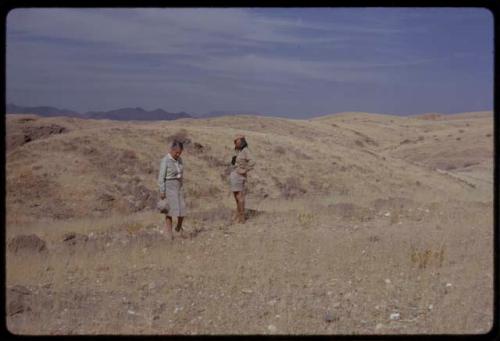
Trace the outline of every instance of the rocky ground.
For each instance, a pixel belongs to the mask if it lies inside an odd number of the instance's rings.
[[[137,123],[7,115],[7,143],[6,309],[8,330],[17,334],[383,334],[485,333],[491,328],[493,289],[493,149],[491,112],[447,116],[431,115],[404,118],[377,114],[346,113],[306,121],[244,116],[201,120]],[[186,194],[189,209],[184,236],[177,235],[172,243],[162,232],[162,217],[152,210],[156,201],[156,175],[167,142],[174,135],[185,140]],[[258,165],[250,177],[247,224],[232,224],[234,204],[227,186],[227,163],[231,154],[231,137],[239,131],[247,136]]]

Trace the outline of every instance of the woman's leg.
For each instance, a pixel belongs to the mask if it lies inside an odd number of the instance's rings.
[[[182,226],[183,221],[184,217],[179,216],[177,219],[177,225],[175,229],[178,232],[180,232],[180,236],[183,238],[187,238],[187,235],[186,235]]]
[[[170,216],[166,216],[166,221],[165,219],[166,224],[165,224],[167,235],[168,233],[173,241],[174,238],[172,230],[172,217]]]
[[[238,197],[238,193],[240,192],[233,192],[234,198],[235,198],[236,206],[236,213],[234,221],[239,220],[240,208],[239,200]]]
[[[239,205],[238,204],[239,215],[239,222],[241,223],[245,223],[245,201],[244,192],[242,191],[240,192],[238,192],[238,200],[237,198]]]
[[[177,232],[181,230],[182,229],[182,225],[184,217],[179,216],[177,220],[177,224],[175,229]]]

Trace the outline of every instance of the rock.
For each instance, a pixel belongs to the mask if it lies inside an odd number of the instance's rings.
[[[249,294],[253,293],[253,291],[249,289],[242,289],[241,291],[244,293]]]
[[[273,305],[277,303],[277,300],[275,299],[273,299],[269,301],[268,302],[269,305]]]
[[[46,242],[33,233],[29,235],[19,235],[11,239],[8,245],[8,250],[14,253],[26,251],[31,252],[37,252],[35,253],[43,252],[47,250],[46,246]]]
[[[388,284],[392,283],[391,282],[391,280],[387,278],[386,280],[385,278],[385,283]]]
[[[393,320],[398,320],[400,319],[400,315],[397,311],[396,313],[391,313],[390,315],[390,319]]]
[[[277,331],[277,327],[271,324],[271,325],[268,326],[268,330],[273,333],[275,333]]]
[[[32,311],[29,302],[29,298],[32,294],[30,290],[25,287],[20,285],[17,285],[13,287],[8,289],[7,296],[8,300],[7,309],[7,315],[11,316],[29,311]]]
[[[88,241],[89,238],[86,235],[72,232],[63,235],[63,242],[64,244],[73,246],[78,244],[82,244]]]
[[[375,328],[375,330],[380,330],[384,328],[384,325],[380,323],[378,323]]]
[[[37,125],[36,123],[23,126],[17,133],[12,134],[8,133],[6,141],[6,146],[9,150],[14,148],[20,146],[38,139],[46,138],[52,135],[64,133],[68,131],[68,129],[62,126],[56,124],[44,125]]]
[[[337,319],[339,318],[335,316],[332,312],[328,311],[327,311],[324,316],[324,321],[329,323],[335,321],[339,320]]]
[[[31,290],[30,290],[24,286],[20,285],[16,285],[8,289],[13,293],[14,293],[22,295],[29,295],[31,294]]]

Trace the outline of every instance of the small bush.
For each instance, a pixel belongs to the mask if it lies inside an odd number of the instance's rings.
[[[274,148],[274,152],[281,155],[285,154],[286,151],[285,150],[282,146],[278,146]]]
[[[278,180],[275,177],[274,179],[277,183],[277,185],[280,191],[282,196],[287,199],[292,198],[293,198],[302,194],[306,193],[306,191],[302,186],[298,178],[294,177],[289,177],[282,183]]]
[[[169,145],[175,140],[179,141],[183,143],[184,147],[186,147],[192,142],[190,138],[188,136],[187,130],[185,129],[181,129],[172,135],[167,138],[167,142]]]
[[[410,253],[410,257],[412,264],[416,266],[420,269],[424,269],[429,266],[433,265],[440,268],[443,264],[445,255],[445,250],[444,246],[439,247],[441,248],[435,250],[429,249],[415,250],[417,249],[412,248]]]
[[[298,215],[298,219],[301,224],[304,225],[308,226],[313,222],[314,216],[312,213],[300,212]]]

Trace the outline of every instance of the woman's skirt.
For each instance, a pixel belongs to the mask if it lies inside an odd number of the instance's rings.
[[[169,206],[169,210],[167,216],[184,217],[186,212],[184,198],[182,181],[177,179],[174,179],[165,181],[166,185],[165,195]]]
[[[245,191],[246,179],[246,177],[237,173],[236,171],[232,171],[230,174],[230,183],[231,191],[234,192],[241,192]]]

